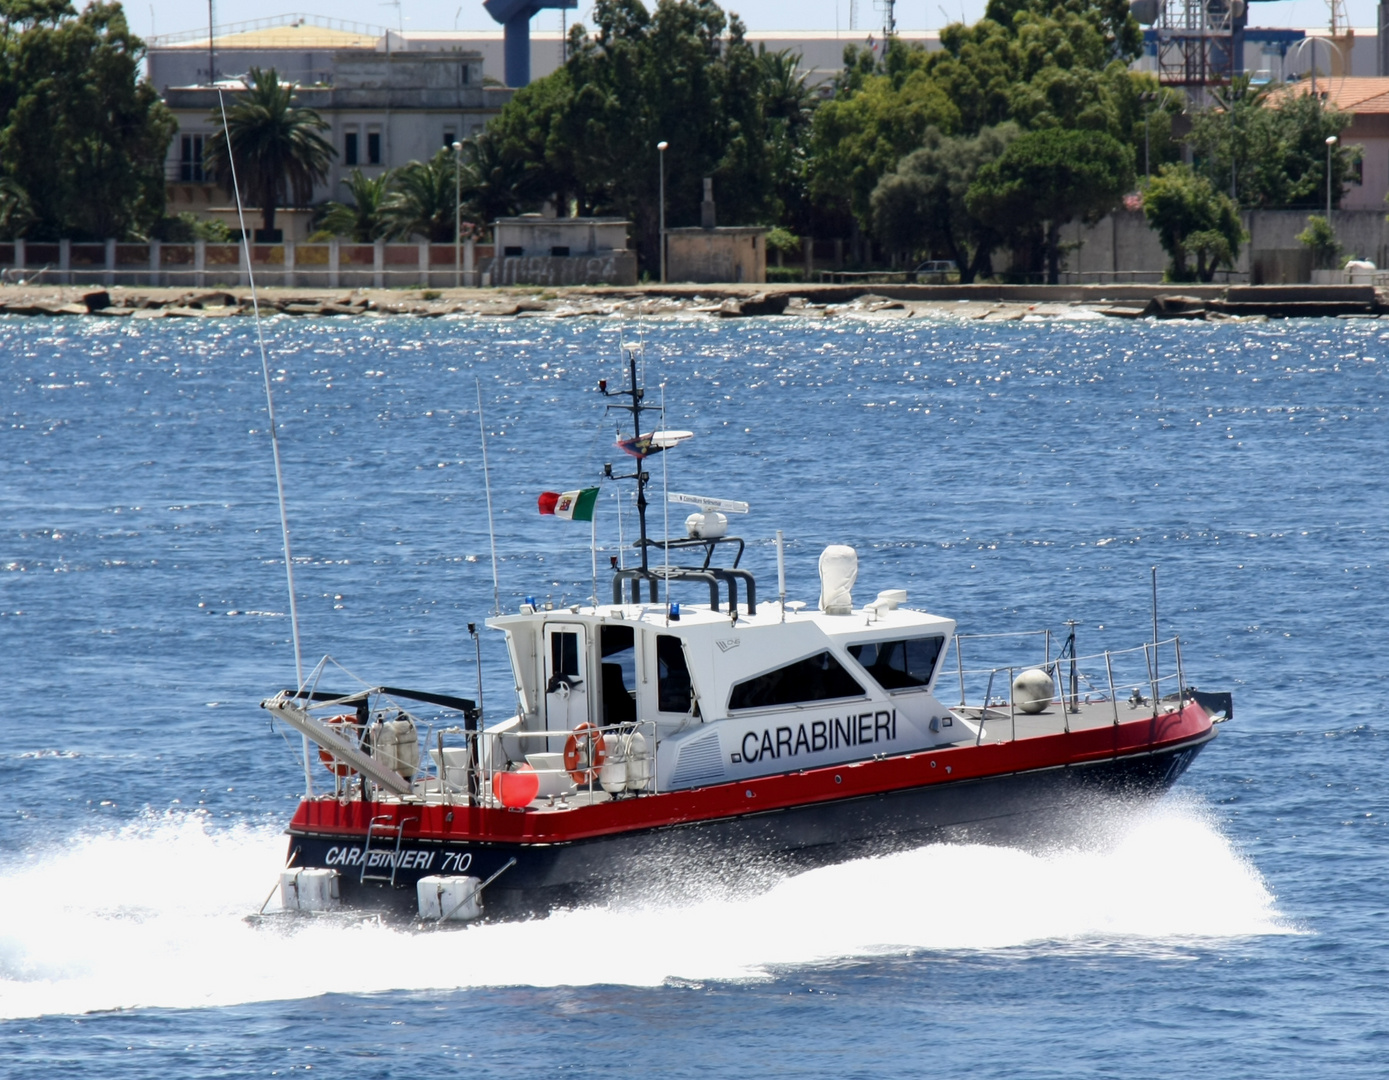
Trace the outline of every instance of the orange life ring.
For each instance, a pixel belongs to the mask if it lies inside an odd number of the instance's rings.
[[[344,778],[355,774],[356,770],[346,763],[340,760],[327,749],[319,746],[319,757],[330,773],[340,778]],[[327,718],[324,722],[335,734],[351,741],[350,731],[338,730],[342,727],[355,728],[357,717],[353,714],[343,714]]]
[[[593,725],[586,722],[580,724],[567,739],[564,750],[564,766],[576,784],[582,785],[591,782],[607,760],[607,751],[605,739]]]

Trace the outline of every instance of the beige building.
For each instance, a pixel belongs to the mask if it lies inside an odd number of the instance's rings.
[[[480,132],[511,96],[512,90],[484,83],[482,55],[461,49],[409,50],[394,47],[396,34],[376,36],[300,22],[217,36],[210,63],[207,36],[150,49],[149,72],[180,125],[165,160],[170,213],[188,211],[221,219],[235,227],[235,209],[201,166],[207,139],[219,125],[219,90],[229,105],[242,82],[225,74],[229,68],[238,76],[253,66],[271,68],[297,84],[297,103],[314,109],[330,124],[325,134],[338,152],[325,183],[316,186],[310,204],[346,196],[342,181],[356,167],[370,176],[415,160],[428,160],[442,147]],[[304,208],[277,211],[277,225],[285,239],[305,240],[312,213]],[[220,78],[217,86],[197,84],[212,66]],[[188,82],[160,84],[159,79],[185,77]]]
[[[717,283],[760,283],[766,280],[766,236],[769,230],[764,227],[729,227],[707,228],[694,227],[668,229],[666,235],[667,267],[666,279],[671,282]]]

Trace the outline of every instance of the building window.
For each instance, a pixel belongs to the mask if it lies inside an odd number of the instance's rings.
[[[525,250],[520,246],[504,246],[504,257],[519,257],[523,255]]]
[[[187,182],[200,182],[206,179],[203,161],[204,149],[204,135],[183,135],[181,139],[180,170],[180,180]]]
[[[570,254],[570,250],[569,246],[552,246],[550,250],[550,255],[554,257],[568,257]]]
[[[451,149],[454,142],[457,141],[455,131],[446,129],[443,134],[443,146],[446,148]]]
[[[354,166],[359,163],[358,132],[355,131],[349,131],[345,134],[344,149],[344,160],[345,164]]]
[[[371,165],[381,165],[381,134],[379,130],[369,130],[367,134],[367,163]]]
[[[465,63],[460,66],[460,77],[462,85],[469,85],[471,77],[470,65]]]

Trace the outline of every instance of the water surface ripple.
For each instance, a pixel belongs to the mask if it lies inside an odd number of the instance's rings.
[[[588,483],[617,452],[593,384],[619,378],[619,340],[645,336],[648,397],[697,438],[667,457],[670,487],[750,501],[748,565],[775,590],[774,530],[786,531],[791,596],[815,602],[815,557],[827,542],[859,548],[861,597],[895,586],[971,631],[1029,630],[1077,619],[1082,652],[1133,644],[1149,626],[1148,567],[1159,565],[1163,629],[1182,633],[1188,681],[1236,692],[1237,713],[1169,799],[1104,848],[1039,854],[945,845],[801,875],[757,897],[558,914],[540,922],[422,935],[353,918],[257,929],[242,921],[272,886],[301,777],[292,751],[255,704],[294,675],[259,363],[250,324],[0,319],[4,452],[0,459],[0,651],[9,672],[0,772],[0,1074],[34,1078],[79,1069],[110,1077],[277,1075],[324,1069],[344,1075],[701,1075],[1252,1078],[1382,1076],[1389,1053],[1383,697],[1389,650],[1384,549],[1389,538],[1388,337],[1374,320],[1231,325],[893,320],[597,321],[538,319],[275,321],[268,325],[308,661],[328,652],[368,678],[472,694],[476,679],[464,626],[486,615],[492,592],[477,432],[476,385],[487,408],[504,607],[529,594],[570,603],[591,593],[587,530],[537,516],[536,492]],[[494,719],[506,708],[504,650],[488,636],[483,674]],[[616,550],[617,500],[603,496],[599,559]]]

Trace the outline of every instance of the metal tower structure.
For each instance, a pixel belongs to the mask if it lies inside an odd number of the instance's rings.
[[[1247,17],[1246,0],[1151,0],[1147,9],[1155,14],[1153,30],[1156,40],[1157,75],[1161,84],[1195,89],[1226,84],[1243,70],[1243,40]],[[1143,15],[1134,4],[1135,14],[1143,22]]]
[[[1350,26],[1348,18],[1345,0],[1329,0],[1330,14],[1330,22],[1329,29],[1332,37],[1338,37],[1345,34]]]

